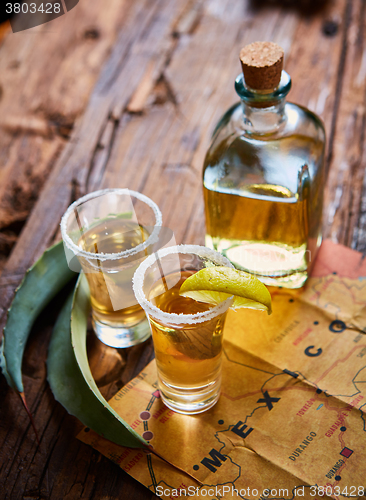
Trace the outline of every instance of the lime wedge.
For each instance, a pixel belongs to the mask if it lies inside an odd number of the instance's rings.
[[[265,285],[252,275],[246,272],[224,266],[216,266],[202,269],[185,280],[180,289],[180,295],[191,298],[197,301],[217,305],[231,296],[235,296],[231,308],[235,309],[240,308],[249,308],[267,311],[271,315],[271,296]]]

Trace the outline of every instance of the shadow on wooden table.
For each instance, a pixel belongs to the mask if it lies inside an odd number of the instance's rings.
[[[141,371],[154,357],[154,351],[151,337],[146,341],[140,344],[127,349],[116,349],[103,344],[96,336],[93,331],[89,327],[87,341],[87,349],[90,367],[93,377],[104,398],[108,400]]]

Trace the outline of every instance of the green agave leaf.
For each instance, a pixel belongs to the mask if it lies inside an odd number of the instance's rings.
[[[42,310],[59,291],[76,275],[68,267],[62,241],[45,251],[41,257],[27,272],[21,284],[18,288],[9,310],[0,351],[0,365],[3,373],[9,385],[21,395],[24,391],[21,368],[25,346],[34,322]]]
[[[9,386],[16,390],[17,390],[10,375],[7,370],[5,357],[4,354],[4,342],[2,341],[0,345],[0,367],[2,372],[6,379]]]
[[[95,383],[88,363],[86,347],[87,321],[90,309],[89,289],[85,277],[82,273],[77,283],[73,297],[69,297],[61,312],[54,328],[50,345],[47,364],[49,384],[56,400],[60,402],[68,412],[76,417],[85,425],[104,437],[120,445],[132,448],[149,448],[148,443],[136,432],[114,411],[103,397]],[[70,314],[71,316],[71,332],[70,329]]]

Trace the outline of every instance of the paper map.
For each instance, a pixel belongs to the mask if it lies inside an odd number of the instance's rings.
[[[217,499],[246,498],[313,498],[319,500],[323,493],[334,498],[362,498],[366,489],[366,337],[366,264],[360,253],[325,240],[321,248],[312,276],[303,291],[272,290],[273,312],[271,316],[254,310],[229,311],[225,327],[222,393],[219,402],[211,410],[193,417],[175,413],[164,406],[157,390],[155,360],[144,371],[114,396],[110,402],[114,409],[163,456],[201,481],[202,487],[189,478],[154,456],[139,450],[120,447],[87,430],[80,433],[78,438],[94,447],[161,498],[202,498]]]

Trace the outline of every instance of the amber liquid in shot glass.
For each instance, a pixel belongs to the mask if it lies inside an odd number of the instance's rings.
[[[170,247],[149,256],[138,268],[133,278],[135,295],[148,316],[152,332],[158,376],[158,385],[162,399],[168,407],[180,413],[193,414],[209,410],[218,400],[220,395],[223,334],[226,313],[232,302],[231,298],[216,306],[201,302],[179,295],[180,286],[189,276],[207,266],[224,265],[232,267],[228,260],[220,254],[206,248],[192,245],[181,245],[176,247]]]
[[[199,390],[218,378],[220,371],[221,363],[223,328],[226,316],[226,312],[210,320],[197,324],[182,324],[177,328],[167,326],[150,317],[150,323],[153,337],[156,361],[162,383],[170,387],[176,386]],[[152,303],[165,312],[180,314],[193,314],[208,311],[212,306],[179,295],[180,286],[193,272],[183,272],[181,277],[175,286],[152,299]],[[155,286],[154,294],[164,286],[162,281]],[[202,403],[206,395],[202,392]],[[198,406],[200,401],[196,400]]]
[[[92,321],[94,330],[99,340],[108,345],[118,348],[130,347],[146,340],[151,334],[149,323],[143,310],[136,300],[132,288],[132,277],[139,264],[151,253],[159,242],[162,220],[160,210],[154,202],[140,193],[127,189],[106,189],[87,194],[70,205],[61,220],[61,230],[67,259],[70,268],[79,271],[81,266],[89,285],[92,310]]]
[[[102,323],[129,325],[134,325],[145,319],[145,314],[139,303],[119,310],[114,310],[108,290],[112,286],[123,291],[127,303],[131,303],[134,298],[132,288],[125,285],[132,282],[132,277],[140,261],[134,265],[120,271],[111,268],[108,273],[108,266],[104,265],[98,272],[86,273],[89,286],[94,317]],[[102,251],[107,254],[123,252],[139,245],[146,241],[150,235],[147,229],[135,222],[116,219],[111,219],[87,231],[79,240],[79,244],[86,251],[92,253]],[[146,248],[142,255],[148,256]]]

